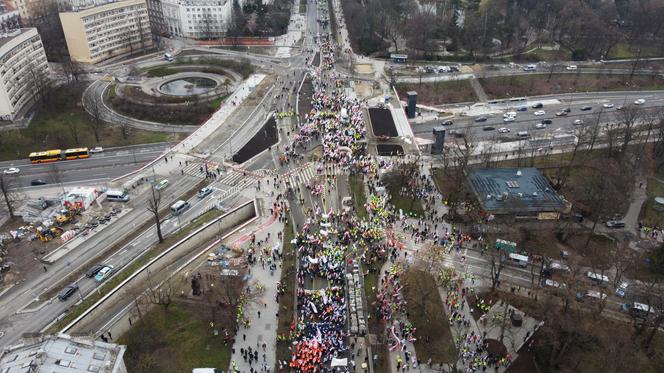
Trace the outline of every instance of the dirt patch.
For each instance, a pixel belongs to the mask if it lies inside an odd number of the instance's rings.
[[[466,297],[468,304],[471,308],[471,313],[475,321],[478,321],[483,315],[487,313],[490,308],[500,299],[496,293],[488,292],[477,294],[468,294]]]
[[[490,99],[551,94],[567,93],[571,91],[580,92],[638,90],[655,90],[664,89],[664,77],[657,75],[628,77],[623,75],[589,74],[554,74],[549,78],[549,74],[540,74],[536,75],[517,75],[478,79]]]
[[[364,82],[360,82],[356,84],[355,83],[354,89],[357,94],[361,97],[367,98],[373,96],[373,87],[368,83]]]
[[[418,103],[429,106],[465,102],[476,102],[477,98],[468,80],[457,80],[455,81],[448,81],[419,84],[397,84],[397,90],[400,97],[406,97],[406,92],[411,91],[418,91]]]
[[[373,71],[373,66],[369,64],[358,64],[356,65],[355,66],[355,71],[360,74],[373,74],[374,70]]]
[[[386,109],[374,108],[370,108],[369,113],[372,127],[374,135],[379,136],[385,136],[394,137],[399,136],[393,119],[390,110]]]
[[[403,148],[401,145],[389,144],[381,144],[376,146],[378,154],[382,156],[403,155],[404,153]]]
[[[258,133],[242,148],[232,158],[233,161],[240,164],[245,162],[269,147],[277,143],[278,139],[276,121],[272,115]]]

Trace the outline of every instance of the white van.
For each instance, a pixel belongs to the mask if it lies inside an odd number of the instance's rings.
[[[170,210],[171,208],[171,213],[173,216],[177,216],[190,207],[190,206],[189,202],[181,200],[179,200],[172,205],[171,204]]]
[[[517,136],[520,137],[529,137],[529,133],[526,131],[519,131],[518,133],[517,131]]]
[[[535,71],[537,67],[533,64],[530,64],[523,67],[524,72],[525,71]]]
[[[174,61],[174,57],[170,54],[169,53],[165,53],[164,56],[164,60],[169,61]]]
[[[107,190],[106,193],[106,199],[107,201],[118,202],[128,202],[129,200],[129,196],[127,192],[123,190]]]

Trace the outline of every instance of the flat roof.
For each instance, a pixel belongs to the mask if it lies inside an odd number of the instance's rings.
[[[5,33],[0,33],[0,47],[12,40],[20,35],[36,29],[32,28],[17,28],[17,29],[9,31]]]
[[[536,168],[485,168],[471,171],[468,177],[472,189],[484,209],[493,214],[531,213],[548,212],[559,212],[565,209],[566,203]]]
[[[36,341],[15,346],[4,350],[0,358],[0,367],[7,368],[9,372],[27,372],[30,366],[36,367],[38,371],[69,372],[86,372],[109,373],[118,371],[120,366],[124,367],[122,360],[125,349],[124,346],[94,340],[88,337],[74,337],[64,334],[41,336]]]

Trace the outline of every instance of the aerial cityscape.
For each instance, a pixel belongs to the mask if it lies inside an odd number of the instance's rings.
[[[0,0],[0,372],[189,372],[193,373],[436,372],[661,372],[664,365],[664,27],[664,0]]]

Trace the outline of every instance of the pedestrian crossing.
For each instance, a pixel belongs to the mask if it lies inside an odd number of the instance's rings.
[[[291,186],[302,184],[307,184],[312,180],[319,177],[321,180],[326,176],[333,176],[346,174],[346,171],[340,165],[326,165],[310,163],[303,167],[285,174],[287,183]]]
[[[182,174],[198,177],[202,179],[206,177],[206,162],[188,162],[182,169]],[[210,172],[216,171],[218,168],[218,164],[210,162],[207,162],[207,171]]]

